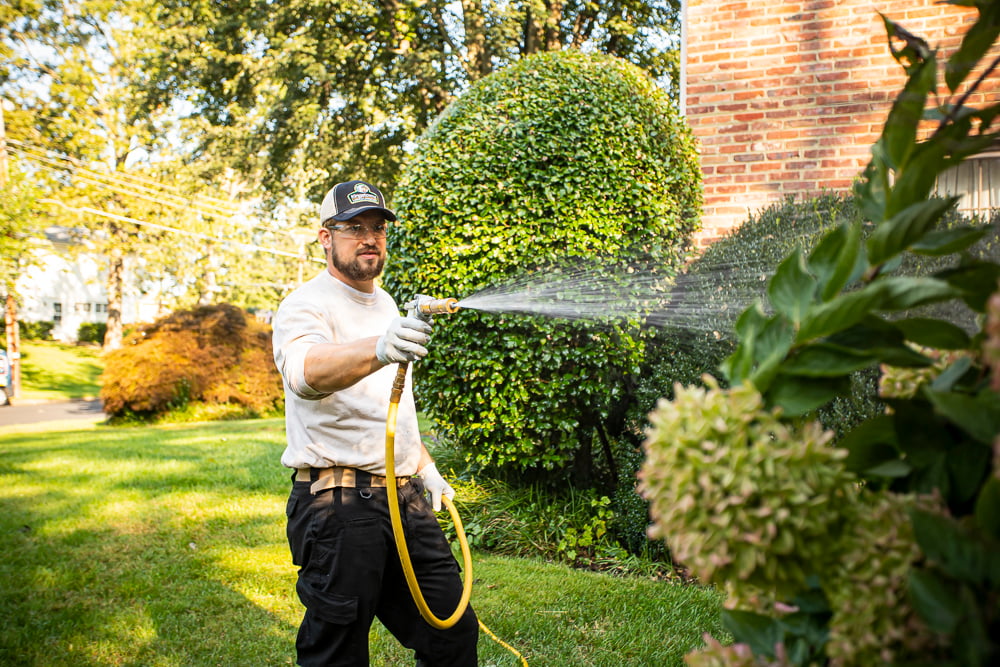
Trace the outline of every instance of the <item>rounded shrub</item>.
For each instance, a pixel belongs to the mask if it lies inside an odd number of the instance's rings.
[[[416,294],[464,298],[487,288],[527,277],[529,288],[573,271],[579,283],[628,275],[627,270],[672,272],[689,243],[701,202],[700,175],[693,136],[665,95],[641,69],[611,57],[566,51],[535,55],[483,79],[447,109],[425,133],[404,170],[393,200],[401,221],[390,237],[385,287],[403,301]],[[614,439],[624,428],[624,407],[630,403],[644,348],[637,317],[633,322],[586,323],[466,310],[436,320],[430,355],[416,370],[417,395],[422,408],[437,422],[439,435],[460,445],[476,462],[518,469],[569,469],[572,462],[578,482],[594,473],[590,450]]]
[[[279,406],[283,397],[282,382],[272,360],[270,327],[247,315],[243,310],[231,305],[223,304],[178,311],[134,331],[120,348],[107,355],[100,396],[106,412],[113,418],[128,415],[152,416],[183,407],[192,402],[240,405],[250,412],[264,412]]]

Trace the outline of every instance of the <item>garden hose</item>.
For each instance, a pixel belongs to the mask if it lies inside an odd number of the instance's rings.
[[[410,593],[422,617],[433,627],[440,629],[450,629],[464,614],[469,604],[473,580],[471,554],[464,528],[454,503],[445,495],[441,499],[452,519],[462,554],[464,572],[463,591],[459,602],[453,614],[445,619],[438,618],[428,606],[419,586],[411,561],[402,524],[398,494],[395,502],[388,502],[391,523],[397,550]],[[392,388],[386,423],[385,461],[387,489],[396,489],[394,442],[398,409],[404,387],[409,364],[404,362],[399,364]],[[456,299],[433,299],[418,296],[411,311],[417,317],[428,318],[433,314],[441,312],[454,312],[458,309]],[[516,656],[524,667],[529,665],[522,655],[514,648],[503,641],[479,620],[479,627],[491,638]]]
[[[399,502],[389,502],[390,518],[397,549],[409,589],[421,615],[429,624],[438,629],[447,629],[455,625],[465,612],[471,595],[472,581],[472,569],[471,556],[467,539],[458,513],[450,498],[442,495],[442,501],[448,510],[454,523],[462,554],[465,573],[462,596],[454,613],[446,619],[438,618],[430,609],[425,600],[419,587],[409,554],[400,514]],[[396,489],[394,451],[395,429],[399,402],[404,388],[408,364],[404,362],[399,364],[390,399],[386,425],[386,436],[385,459],[387,488]]]

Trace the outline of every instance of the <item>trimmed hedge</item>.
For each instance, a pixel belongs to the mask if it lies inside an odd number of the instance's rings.
[[[585,265],[595,279],[621,275],[627,267],[673,272],[689,242],[701,203],[700,173],[692,134],[665,95],[642,70],[615,58],[565,51],[535,55],[484,79],[451,105],[425,134],[405,169],[393,201],[402,223],[391,234],[385,287],[402,302],[419,293],[461,299],[490,286],[529,276],[537,284]],[[465,310],[455,315],[437,318],[430,356],[415,368],[419,405],[437,422],[439,435],[462,447],[475,462],[518,471],[564,470],[586,483],[596,474],[590,451],[618,438],[644,349],[637,322],[592,324]]]
[[[192,401],[237,404],[259,414],[280,406],[283,396],[282,381],[273,363],[270,327],[247,315],[245,311],[231,305],[223,304],[178,311],[158,320],[151,325],[137,328],[125,341],[123,347],[107,355],[100,396],[106,412],[113,417],[127,415],[152,416],[182,407]]]
[[[98,323],[82,323],[78,329],[77,341],[81,343],[94,343],[103,344],[104,339],[107,329],[107,324],[103,322]]]

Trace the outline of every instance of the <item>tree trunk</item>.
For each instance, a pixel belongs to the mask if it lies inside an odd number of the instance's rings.
[[[484,77],[492,71],[492,63],[487,49],[486,40],[485,20],[481,4],[473,0],[462,0],[465,35],[465,43],[469,65],[467,69],[475,80]]]
[[[544,29],[545,51],[559,51],[562,47],[560,21],[562,17],[563,8],[563,4],[561,0],[550,0],[546,3],[547,11],[547,15]]]
[[[536,53],[540,48],[540,29],[534,17],[530,5],[526,9],[522,35],[522,40],[521,51],[522,55],[530,55]]]
[[[111,229],[112,238],[116,241],[110,250],[106,290],[108,303],[107,312],[107,328],[103,343],[103,350],[110,351],[118,349],[122,346],[123,334],[122,307],[123,297],[124,252],[121,245],[123,233],[117,225],[113,225]]]

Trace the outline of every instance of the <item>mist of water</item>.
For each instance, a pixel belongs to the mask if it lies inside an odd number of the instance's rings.
[[[460,300],[458,307],[494,313],[517,313],[573,320],[605,321],[642,319],[648,326],[678,328],[714,333],[716,337],[728,337],[737,316],[763,292],[771,267],[762,263],[749,262],[742,264],[723,264],[700,266],[696,273],[683,273],[672,279],[656,273],[632,270],[614,273],[585,266],[549,274],[534,274],[512,282],[483,290]]]

